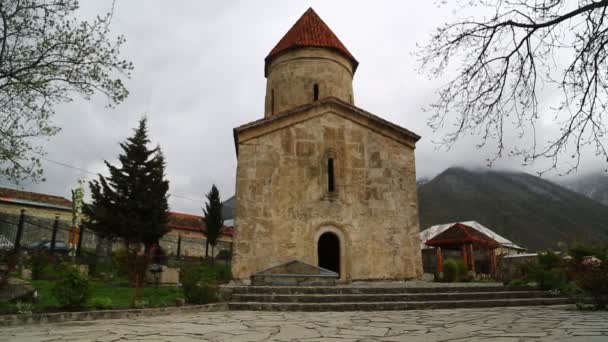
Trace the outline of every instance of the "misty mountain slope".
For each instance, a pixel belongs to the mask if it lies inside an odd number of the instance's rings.
[[[567,243],[593,241],[599,239],[608,239],[608,207],[577,193],[535,176],[523,173],[491,171],[471,171],[460,168],[450,168],[429,181],[419,186],[418,191],[421,229],[425,229],[432,225],[457,221],[475,220],[516,243],[532,250],[555,247],[558,242]]]
[[[571,181],[563,183],[564,186],[574,191],[584,195],[608,206],[608,173],[602,172],[601,172],[579,177]]]

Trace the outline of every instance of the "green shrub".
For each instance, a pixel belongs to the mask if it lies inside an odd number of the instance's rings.
[[[559,289],[560,293],[570,296],[578,296],[583,293],[582,292],[581,288],[574,282],[570,281],[563,284]]]
[[[555,269],[561,266],[561,260],[562,260],[561,256],[549,250],[543,253],[538,253],[538,263],[541,268],[545,270],[550,270]]]
[[[454,282],[458,280],[459,272],[459,268],[457,262],[452,259],[448,259],[444,262],[443,269],[443,280],[446,282]]]
[[[125,248],[120,248],[112,253],[112,269],[116,277],[124,278],[129,276],[128,254]]]
[[[36,251],[32,252],[29,263],[30,263],[31,272],[32,280],[39,280],[43,278],[44,269],[53,264],[53,257],[45,251]]]
[[[189,266],[181,269],[180,276],[185,299],[187,302],[197,304],[205,304],[217,301],[218,297],[218,288],[216,279],[208,274],[205,267],[197,266]]]
[[[528,284],[528,282],[526,280],[517,278],[511,280],[508,285],[511,286],[524,286]]]
[[[529,278],[537,283],[538,287],[543,290],[557,290],[561,288],[567,281],[567,276],[564,269],[560,268],[544,269],[540,264],[535,267],[531,267],[530,270]]]
[[[180,280],[185,270],[195,269],[202,274],[205,278],[213,279],[219,284],[225,283],[229,282],[232,278],[230,266],[225,265],[213,264],[202,264],[199,263],[195,264],[183,264],[174,266],[180,268]]]
[[[108,310],[113,308],[113,303],[111,298],[107,297],[95,297],[90,300],[90,302],[89,306],[96,309],[104,310]]]
[[[469,273],[468,266],[463,262],[465,261],[459,261],[457,262],[458,272],[458,281],[469,281]]]
[[[60,276],[58,281],[54,285],[52,289],[53,296],[54,296],[62,308],[79,308],[84,306],[87,302],[90,296],[91,291],[88,278],[79,271],[75,265],[63,263],[60,268]]]
[[[585,297],[591,300],[593,309],[604,309],[608,307],[608,258],[601,259],[594,256],[583,257],[580,262],[573,262],[569,264],[569,268],[570,274],[576,284],[582,291]]]
[[[608,245],[604,246],[577,246],[570,249],[567,253],[577,262],[581,262],[585,257],[592,256],[597,258],[601,260],[605,260],[608,259]]]

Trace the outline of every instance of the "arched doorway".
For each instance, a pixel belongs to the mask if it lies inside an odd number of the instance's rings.
[[[338,236],[330,232],[326,232],[319,237],[317,249],[318,253],[318,266],[335,272],[340,274],[340,242]]]

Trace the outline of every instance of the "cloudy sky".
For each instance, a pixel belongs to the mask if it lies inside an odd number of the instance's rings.
[[[432,101],[434,92],[445,80],[431,80],[417,71],[416,44],[424,44],[434,28],[456,17],[451,7],[437,7],[433,1],[183,1],[117,0],[112,31],[127,37],[122,56],[134,62],[135,69],[127,83],[131,96],[115,109],[107,109],[105,98],[96,98],[89,102],[79,101],[59,106],[53,122],[63,130],[45,144],[46,158],[75,168],[44,161],[46,182],[36,184],[24,183],[21,188],[68,197],[78,178],[90,179],[95,176],[85,171],[106,173],[103,159],[113,162],[120,151],[118,143],[128,137],[143,114],[148,117],[152,142],[160,144],[166,156],[171,196],[170,203],[173,210],[199,214],[204,195],[215,182],[224,199],[234,194],[236,161],[232,131],[234,127],[263,117],[265,82],[263,68],[266,55],[309,6],[313,7],[360,63],[354,79],[355,101],[356,105],[415,132],[423,137],[416,150],[417,176],[433,176],[451,165],[481,167],[494,150],[473,148],[478,141],[474,139],[463,140],[450,151],[437,150],[433,141],[441,138],[441,132],[435,133],[425,124],[430,114],[420,110]],[[111,0],[82,1],[79,17],[89,18],[110,8]],[[519,159],[503,159],[495,167],[514,169],[532,173],[543,167],[542,162],[523,168]],[[544,120],[537,129],[542,137],[556,130],[551,120]],[[600,162],[587,156],[581,171],[599,168]],[[5,181],[0,185],[15,186]]]

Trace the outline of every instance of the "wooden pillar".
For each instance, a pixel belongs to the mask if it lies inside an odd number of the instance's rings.
[[[473,248],[473,244],[472,243],[468,245],[469,253],[470,271],[472,271],[474,275],[475,273],[475,261]]]
[[[491,273],[494,276],[497,267],[496,258],[496,254],[494,249],[491,249],[490,251]]]
[[[436,247],[436,273],[441,274],[443,273],[443,255],[442,251],[440,247]]]
[[[467,249],[465,244],[463,244],[462,247],[462,252],[461,252],[463,259],[463,263],[468,266],[469,265],[468,260],[467,254]]]

